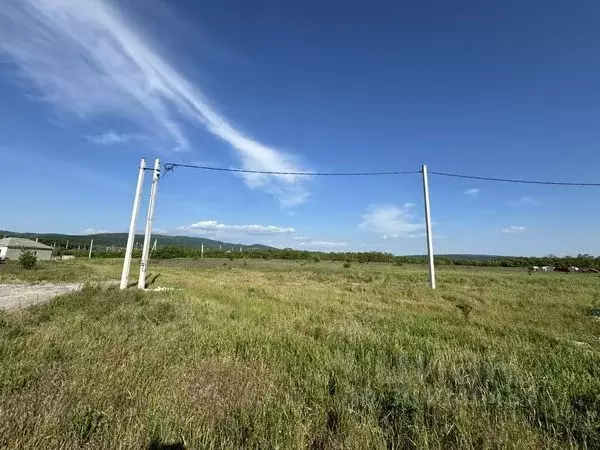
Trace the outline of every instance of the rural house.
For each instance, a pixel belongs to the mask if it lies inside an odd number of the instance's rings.
[[[38,260],[51,260],[53,248],[38,242],[29,239],[13,237],[0,239],[0,260],[6,259],[9,260],[17,260],[24,251],[31,251],[36,256]]]

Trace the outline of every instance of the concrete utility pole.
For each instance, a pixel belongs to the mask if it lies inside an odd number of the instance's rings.
[[[430,207],[427,166],[423,164],[422,169],[424,196],[425,215],[428,257],[429,267],[429,275],[430,285],[432,289],[436,289],[435,271],[434,260],[433,239],[431,226]]]
[[[91,241],[89,249],[89,253],[88,258],[91,258],[92,254],[93,244],[94,240],[92,238]]]
[[[242,253],[242,245],[240,245],[240,253]]]
[[[201,243],[201,258],[203,258],[204,254],[204,243]]]
[[[150,199],[148,209],[146,224],[145,234],[142,252],[142,257],[140,267],[140,273],[138,283],[138,289],[145,289],[145,281],[147,269],[150,246],[152,230],[152,225],[159,178],[160,178],[160,160],[157,158],[154,165],[153,176],[150,194]]]
[[[69,240],[67,240],[66,244],[65,249],[68,249],[69,244]]]
[[[154,239],[154,244],[152,244],[152,251],[155,252],[156,250],[156,248],[158,244],[158,239]]]
[[[146,161],[143,157],[140,162],[138,173],[138,177],[131,218],[127,243],[126,248],[120,284],[120,289],[126,289],[128,282],[131,260],[131,255],[133,250],[135,235],[135,228],[139,209],[139,205],[143,186],[144,174],[146,167]]]

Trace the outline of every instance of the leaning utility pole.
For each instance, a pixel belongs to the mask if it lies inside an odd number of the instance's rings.
[[[92,238],[91,241],[89,249],[89,253],[88,258],[91,258],[92,254],[93,244],[94,240]]]
[[[145,289],[145,283],[148,261],[152,230],[152,225],[159,178],[160,178],[160,160],[157,158],[154,165],[153,176],[150,194],[150,198],[147,215],[145,234],[142,252],[142,257],[140,267],[140,273],[138,283],[138,289]]]
[[[430,285],[432,289],[436,289],[435,271],[434,260],[433,239],[431,226],[430,207],[427,166],[423,164],[422,169],[424,196],[425,215],[426,223],[427,251],[428,251],[429,277]]]
[[[139,209],[139,205],[143,186],[144,174],[146,167],[146,160],[142,158],[139,166],[138,177],[131,218],[127,243],[126,248],[120,284],[120,289],[126,289],[128,282],[131,260],[131,255],[133,250],[135,235],[135,228]]]

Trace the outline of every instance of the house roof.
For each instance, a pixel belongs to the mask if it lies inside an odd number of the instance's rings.
[[[24,238],[12,237],[0,239],[0,247],[18,248],[31,249],[37,249],[52,250],[52,247],[43,244],[29,239]]]

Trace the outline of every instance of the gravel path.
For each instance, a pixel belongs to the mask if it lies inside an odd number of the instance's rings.
[[[46,283],[44,284],[0,284],[0,309],[5,309],[25,307],[35,304],[45,302],[50,300],[54,297],[61,294],[78,290],[83,286],[79,283],[72,283],[54,284]]]

